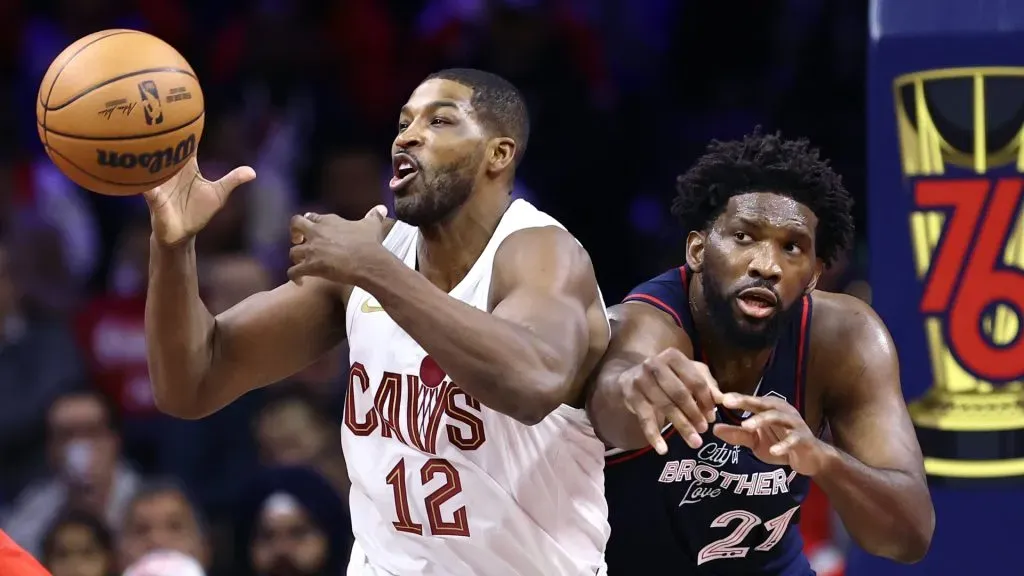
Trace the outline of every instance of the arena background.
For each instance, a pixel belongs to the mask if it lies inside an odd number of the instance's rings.
[[[868,575],[1018,573],[1020,532],[1013,515],[1024,508],[1019,382],[1023,377],[1020,327],[1024,238],[1020,224],[1019,157],[1024,90],[1024,4],[991,0],[733,0],[219,0],[7,0],[0,3],[0,241],[0,527],[40,557],[57,576],[107,576],[149,547],[168,544],[198,557],[212,574],[261,574],[251,560],[262,551],[319,537],[332,552],[314,558],[325,571],[334,569],[347,548],[346,476],[337,436],[347,359],[343,348],[291,380],[256,394],[201,422],[176,421],[156,413],[149,390],[142,325],[149,221],[140,198],[105,198],[79,190],[57,172],[39,148],[32,109],[41,76],[54,56],[74,39],[97,30],[123,26],[152,32],[175,46],[193,63],[208,101],[208,121],[199,155],[201,167],[212,178],[241,163],[254,165],[260,178],[239,191],[199,239],[203,290],[215,312],[283,279],[288,214],[313,208],[355,218],[386,197],[387,152],[400,104],[426,73],[448,66],[478,66],[512,79],[527,97],[535,127],[516,191],[562,221],[589,248],[609,304],[636,283],[680,261],[682,234],[667,213],[675,179],[713,138],[736,138],[756,126],[810,138],[833,162],[857,198],[858,244],[828,275],[822,288],[855,294],[873,303],[897,339],[908,400],[940,383],[931,403],[915,405],[930,460],[938,528],[926,561],[910,568],[870,558],[850,545],[818,493],[803,514],[809,550],[822,574]],[[307,533],[284,535],[256,529],[253,519],[269,494],[289,494],[312,515]],[[933,270],[957,206],[982,206],[939,276]],[[951,297],[923,299],[938,277]],[[964,326],[969,338],[950,343],[948,323]],[[979,256],[982,236],[1003,258]]]

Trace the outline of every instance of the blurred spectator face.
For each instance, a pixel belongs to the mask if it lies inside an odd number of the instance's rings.
[[[86,504],[102,505],[97,499],[104,498],[106,489],[112,480],[119,455],[120,444],[118,435],[111,426],[110,415],[105,404],[94,395],[85,393],[67,395],[57,399],[51,407],[48,416],[49,448],[52,460],[61,476],[72,489],[72,500],[79,499]]]
[[[383,177],[385,170],[381,163],[379,156],[367,151],[345,151],[334,153],[327,158],[322,169],[320,193],[321,200],[329,210],[347,219],[360,219],[372,208],[383,201],[384,182]]]
[[[251,549],[251,561],[258,576],[319,576],[324,568],[328,553],[328,540],[324,533],[310,521],[304,509],[291,495],[278,493],[269,497],[263,507]]]
[[[228,309],[251,295],[271,288],[270,277],[266,270],[259,261],[254,258],[239,255],[215,258],[209,266],[206,281],[209,296],[207,300],[211,313],[218,314]]]
[[[190,503],[184,495],[177,491],[170,490],[157,493],[137,501],[132,508],[128,510],[120,536],[119,549],[121,565],[128,566],[137,562],[150,552],[157,550],[170,550],[180,552],[198,560],[201,564],[205,564],[207,559],[207,550],[197,517]]]
[[[257,439],[264,464],[272,466],[307,465],[311,463],[322,453],[326,440],[324,427],[316,418],[310,406],[298,400],[285,400],[267,406],[258,417],[256,429]]]
[[[103,547],[97,534],[88,525],[69,523],[58,527],[53,536],[53,543],[47,558],[47,567],[54,576],[107,576],[112,573],[112,561],[110,552]]]

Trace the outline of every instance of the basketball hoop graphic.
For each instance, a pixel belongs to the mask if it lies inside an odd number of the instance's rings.
[[[429,438],[433,437],[429,429],[432,423],[436,426],[438,421],[436,413],[444,407],[438,404],[439,400],[443,400],[442,396],[447,387],[441,385],[446,383],[447,375],[430,356],[425,356],[421,363],[419,371],[419,383],[416,418],[420,438]]]

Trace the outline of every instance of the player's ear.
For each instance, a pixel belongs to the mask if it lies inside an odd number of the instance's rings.
[[[692,231],[688,235],[686,241],[686,263],[690,270],[696,273],[701,272],[703,264],[706,236],[704,232]]]
[[[817,284],[824,269],[824,262],[820,259],[816,259],[813,273],[810,281],[804,292],[808,294],[814,290],[815,290]]]
[[[496,173],[502,172],[512,166],[515,160],[516,148],[516,143],[512,138],[506,137],[499,137],[491,140],[488,149],[488,157],[489,171]]]

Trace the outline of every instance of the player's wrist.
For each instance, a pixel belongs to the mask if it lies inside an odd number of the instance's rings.
[[[817,465],[817,471],[808,476],[819,479],[826,478],[834,474],[841,469],[842,461],[842,455],[836,447],[820,439],[814,439]]]
[[[372,293],[376,290],[389,285],[389,280],[393,278],[398,268],[406,268],[404,264],[380,244],[366,248],[365,254],[360,257],[361,264],[355,271],[355,284]]]

